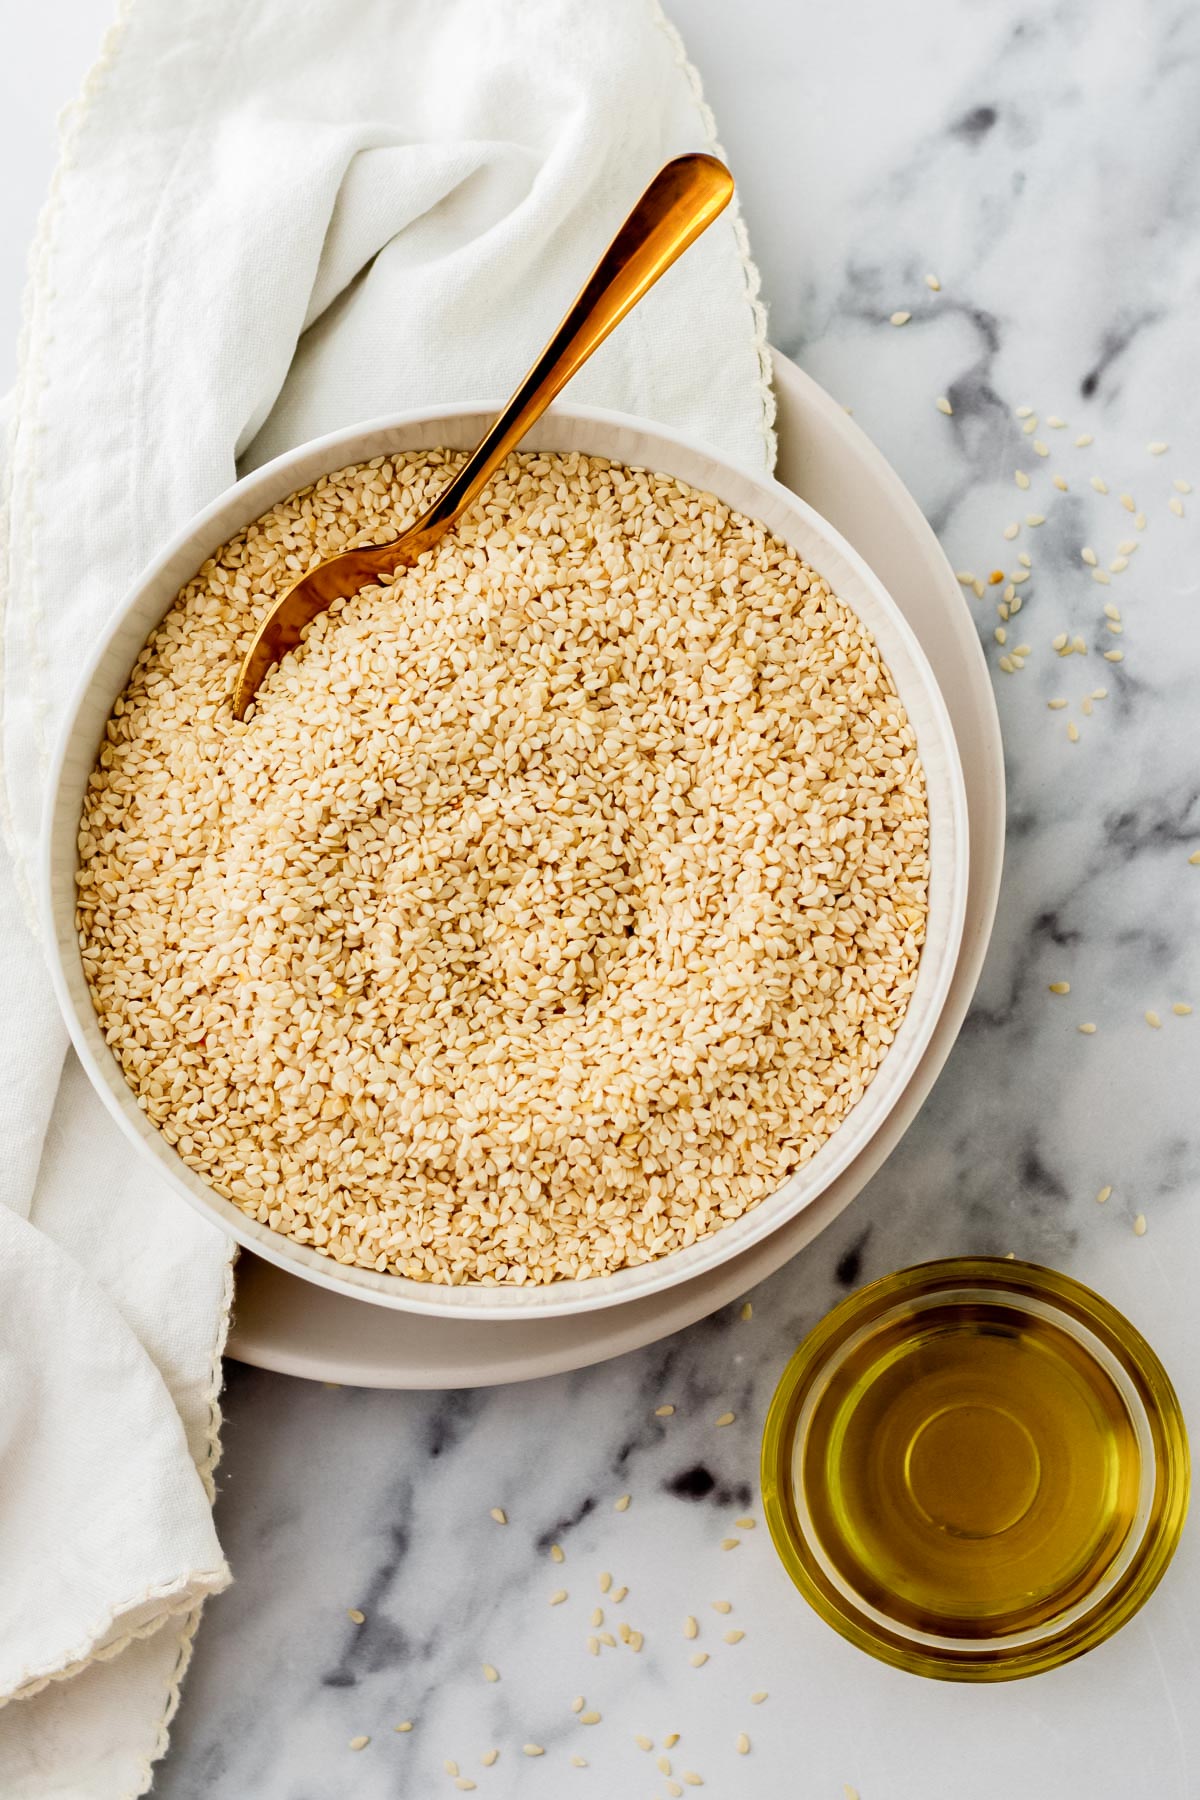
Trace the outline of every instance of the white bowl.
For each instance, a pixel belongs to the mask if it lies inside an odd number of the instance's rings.
[[[397,451],[475,445],[495,411],[465,403],[423,416],[411,413],[342,430],[289,452],[241,480],[194,519],[149,565],[118,609],[81,680],[53,765],[42,868],[54,983],[79,1057],[102,1100],[137,1148],[158,1166],[166,1185],[258,1255],[317,1284],[372,1303],[447,1317],[494,1318],[575,1313],[638,1298],[687,1280],[739,1254],[807,1206],[864,1148],[903,1092],[933,1032],[952,977],[962,932],[967,887],[968,833],[964,783],[949,717],[930,667],[909,625],[870,568],[827,522],[779,483],[724,461],[666,428],[598,409],[558,405],[545,416],[524,441],[526,449],[585,452],[670,474],[754,517],[816,569],[875,636],[915,731],[927,783],[931,860],[927,929],[914,992],[897,1036],[863,1098],[813,1158],[749,1213],[688,1248],[605,1277],[524,1288],[469,1284],[447,1287],[343,1265],[250,1219],[191,1170],[143,1114],[98,1026],[81,963],[75,924],[76,839],[84,791],[114,703],[141,648],[182,587],[217,548],[280,500],[335,468]]]

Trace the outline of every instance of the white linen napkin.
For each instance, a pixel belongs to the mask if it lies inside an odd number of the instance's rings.
[[[674,152],[713,146],[712,123],[675,31],[647,0],[312,0],[135,0],[126,6],[64,127],[60,164],[35,245],[20,373],[8,438],[0,532],[4,672],[0,972],[7,1007],[0,1049],[0,1792],[8,1800],[108,1800],[145,1793],[162,1750],[202,1600],[230,1579],[210,1518],[232,1256],[224,1236],[168,1194],[123,1142],[67,1051],[43,969],[35,902],[37,846],[49,755],[86,649],[156,545],[246,468],[313,434],[388,411],[451,400],[501,401],[521,374],[645,181]],[[762,307],[735,209],[669,274],[573,384],[572,396],[670,423],[751,467],[771,466],[774,450]]]

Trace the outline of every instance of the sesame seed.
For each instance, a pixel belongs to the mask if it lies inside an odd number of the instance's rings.
[[[656,1760],[656,1766],[661,1773],[666,1776],[670,1776],[672,1771],[672,1766],[669,1757],[661,1754]]]
[[[1147,1225],[1146,1215],[1139,1213],[1136,1217],[1133,1223],[1133,1228],[1134,1234],[1140,1237],[1146,1235]]]
[[[482,1754],[480,1760],[483,1767],[490,1767],[494,1765],[498,1759],[500,1753],[498,1749],[492,1748]]]
[[[601,1646],[599,1640],[595,1635],[591,1635],[586,1640],[586,1648],[589,1654],[595,1656],[599,1655]]]
[[[1147,453],[1153,456],[1159,456],[1165,453],[1170,447],[1168,443],[1164,441],[1152,441],[1147,446]]]
[[[735,1645],[741,1641],[745,1635],[745,1631],[738,1629],[732,1629],[724,1634],[724,1642],[730,1645]]]
[[[1133,513],[1137,510],[1136,502],[1133,496],[1127,493],[1122,493],[1119,498],[1122,505],[1128,512]]]
[[[1195,866],[1200,864],[1200,850],[1190,853],[1188,860],[1189,864]]]
[[[572,1766],[579,1768],[586,1768],[588,1765],[586,1759],[579,1755],[575,1754],[570,1758]]]
[[[743,1303],[740,1312],[740,1317],[742,1321],[747,1322],[753,1318],[753,1304],[748,1300]]]
[[[1011,656],[1005,655],[999,659],[998,666],[1003,673],[1010,674],[1017,671],[1017,665]]]
[[[1108,632],[1115,635],[1119,635],[1123,634],[1123,624],[1119,620],[1108,619],[1106,622],[1106,628]]]
[[[1016,520],[1006,525],[1002,534],[1005,539],[1011,541],[1016,539],[1020,530],[1020,524]]]
[[[527,1743],[523,1745],[523,1753],[529,1757],[537,1757],[544,1754],[544,1747],[533,1743]]]
[[[1014,478],[1017,486],[1022,489],[1028,489],[1030,485],[1030,476],[1022,470],[1015,470]]]
[[[1128,556],[1124,555],[1119,555],[1109,564],[1109,568],[1112,573],[1122,573],[1128,568],[1129,560]]]
[[[1107,482],[1098,475],[1093,475],[1090,479],[1091,485],[1096,492],[1102,494],[1107,494],[1109,490]]]
[[[895,311],[890,316],[890,323],[894,326],[902,326],[909,322],[912,316],[910,312],[906,311]]]
[[[935,404],[938,411],[947,416],[953,415],[953,407],[948,397],[942,395],[937,397]]]
[[[552,1594],[549,1600],[549,1605],[556,1606],[565,1602],[568,1598],[568,1591],[564,1589],[559,1589]]]
[[[503,1525],[507,1525],[508,1521],[507,1515],[503,1508],[497,1507],[490,1508],[490,1517],[498,1524]]]
[[[1082,560],[1090,566],[1095,566],[1098,559],[1095,551],[1089,546],[1085,546],[1080,553]]]
[[[1105,700],[1108,696],[1108,690],[1104,687],[1098,687],[1092,691],[1092,698],[1095,700]]]
[[[972,590],[977,598],[983,598],[984,586],[982,580],[975,578],[972,583]]]
[[[598,1607],[593,1610],[589,1622],[594,1629],[600,1626],[604,1623],[604,1613],[602,1608]]]
[[[602,1717],[601,1713],[597,1710],[591,1710],[580,1713],[580,1723],[585,1726],[589,1726],[599,1723]]]
[[[393,1728],[396,1733],[410,1733],[413,1729],[413,1721],[407,1720],[396,1724]]]
[[[1185,514],[1185,510],[1183,502],[1178,496],[1172,496],[1168,502],[1169,509],[1176,516],[1182,518]]]
[[[1066,981],[1056,981],[1049,984],[1049,990],[1052,994],[1059,995],[1065,995],[1070,993],[1070,983]]]
[[[735,1741],[735,1747],[738,1753],[742,1755],[747,1755],[750,1751],[751,1745],[749,1737],[745,1732],[740,1732]]]
[[[1063,429],[1066,425],[1066,421],[1057,415],[1049,415],[1046,421],[1047,425],[1054,429]]]
[[[553,1561],[560,1564],[565,1560],[565,1554],[559,1545],[555,1543],[550,1546],[549,1554]]]
[[[972,572],[966,571],[956,571],[955,577],[959,584],[968,587],[973,585],[975,578]]]
[[[615,1604],[620,1604],[626,1597],[629,1591],[628,1586],[623,1585],[613,1589],[610,1597]]]
[[[1034,409],[1029,404],[1021,404],[1014,409],[1016,418],[1025,419],[1033,416]]]
[[[1109,572],[1103,568],[1096,567],[1091,570],[1091,578],[1098,583],[1104,585],[1110,585],[1111,579]]]
[[[1000,626],[995,628],[993,635],[996,643],[1003,646],[1006,643],[1007,633],[1004,627]]]
[[[669,1417],[674,1414],[676,1409],[673,1404],[668,1403],[659,1406],[655,1410],[655,1416],[662,1418]]]
[[[600,1643],[605,1646],[611,1648],[616,1648],[616,1640],[610,1632],[606,1631],[602,1631],[598,1634]]]
[[[685,1784],[691,1786],[701,1786],[703,1783],[701,1776],[697,1773],[693,1771],[684,1771],[682,1775],[682,1779]]]
[[[726,1538],[721,1541],[720,1546],[722,1550],[728,1551],[738,1547],[741,1541],[736,1538]]]
[[[1012,653],[1015,659],[1018,657],[1023,659],[1031,653],[1031,645],[1021,643],[1017,645]]]
[[[681,1785],[673,1779],[667,1779],[664,1783],[664,1792],[674,1800],[678,1800],[684,1791]]]
[[[618,1512],[623,1512],[627,1511],[631,1503],[631,1494],[625,1493],[614,1502],[614,1510]]]
[[[471,1778],[464,1775],[460,1775],[454,1780],[454,1785],[457,1790],[465,1792],[475,1791],[477,1787],[476,1782]]]
[[[362,1625],[365,1621],[365,1615],[360,1609],[354,1608],[350,1608],[347,1612],[347,1616],[349,1620],[357,1625]]]
[[[365,1735],[359,1735],[349,1739],[349,1748],[353,1751],[360,1751],[367,1747],[371,1741],[369,1736]]]
[[[727,1426],[733,1423],[736,1415],[731,1411],[727,1411],[718,1416],[715,1421],[716,1426],[721,1427]]]
[[[1096,1196],[1096,1200],[1098,1204],[1105,1204],[1112,1195],[1113,1189],[1111,1185],[1106,1185],[1099,1190]]]
[[[599,1576],[598,1583],[601,1593],[607,1594],[611,1588],[613,1583],[613,1578],[610,1572],[604,1570]]]
[[[636,1734],[634,1740],[636,1745],[644,1751],[651,1751],[653,1748],[653,1740],[643,1734]]]
[[[1074,652],[1081,654],[1087,654],[1087,647],[1085,641],[1082,636],[1077,634],[1073,637],[1071,647]]]
[[[989,574],[988,581],[990,585],[1000,585],[1004,580],[1004,571],[1000,569],[994,569]]]
[[[1044,441],[1035,439],[1033,443],[1033,448],[1036,454],[1042,457],[1047,457],[1050,453],[1049,446]]]
[[[1147,521],[1146,516],[1144,512],[1140,512],[1135,515],[1134,520],[1135,528],[1141,531],[1145,529]]]
[[[1081,712],[1086,717],[1090,717],[1092,713],[1092,701],[1090,696],[1084,698],[1081,703]]]
[[[1104,659],[1113,663],[1117,663],[1124,660],[1124,652],[1119,648],[1115,648],[1104,652]]]
[[[1118,544],[1118,550],[1121,555],[1127,557],[1133,554],[1139,548],[1137,540],[1124,540]]]
[[[644,1641],[644,1636],[640,1631],[634,1630],[629,1639],[629,1647],[635,1653],[639,1653],[643,1647]]]
[[[1172,1013],[1180,1017],[1190,1016],[1193,1012],[1193,1008],[1190,1004],[1182,1002],[1176,1002],[1172,1004]]]
[[[1037,428],[1038,420],[1036,413],[1027,418],[1022,427],[1023,434],[1030,435]]]
[[[1052,640],[1052,648],[1058,651],[1062,651],[1068,647],[1068,637],[1066,633],[1058,633]]]
[[[729,1614],[732,1610],[732,1604],[726,1600],[721,1600],[712,1603],[712,1609],[721,1614]]]
[[[693,1639],[698,1636],[699,1628],[697,1620],[694,1616],[689,1615],[685,1619],[683,1627],[683,1636],[688,1639]]]
[[[757,1705],[763,1703],[768,1697],[768,1693],[764,1689],[751,1694],[750,1699],[751,1703]]]
[[[672,1749],[680,1740],[680,1734],[677,1732],[670,1732],[664,1737],[663,1741],[665,1749]]]
[[[843,1783],[843,1800],[860,1800],[859,1790],[847,1783]]]
[[[756,1528],[756,1521],[754,1517],[747,1515],[735,1519],[735,1525],[742,1530],[751,1530]]]
[[[709,1659],[708,1653],[703,1651],[698,1651],[691,1654],[689,1658],[689,1662],[692,1667],[698,1668],[703,1666]]]
[[[459,1775],[459,1766],[456,1761],[450,1760],[445,1760],[443,1765],[445,1772],[452,1777]]]
[[[1089,1022],[1078,1025],[1077,1029],[1081,1034],[1088,1035],[1096,1034],[1097,1029],[1096,1024]]]
[[[1019,570],[1011,572],[1010,577],[1011,582],[1015,584],[1022,583],[1029,579],[1030,570],[1026,567]]]
[[[1144,1015],[1145,1021],[1151,1027],[1157,1029],[1161,1028],[1162,1022],[1158,1013],[1152,1010],[1147,1010]]]
[[[1073,743],[1079,741],[1079,731],[1077,726],[1074,721],[1069,721],[1067,725],[1067,739]]]
[[[1175,478],[1172,484],[1176,491],[1182,494],[1190,494],[1192,491],[1192,484],[1183,478]]]
[[[1075,446],[1081,448],[1090,446],[1094,440],[1093,435],[1089,433],[1080,433],[1074,440]]]
[[[941,287],[941,282],[936,274],[930,272],[925,275],[924,279],[927,286],[931,291],[936,292],[940,291]]]
[[[1027,514],[1025,518],[1025,523],[1029,526],[1035,528],[1045,523],[1045,516],[1040,514]]]
[[[1069,485],[1065,478],[1059,473],[1055,473],[1052,478],[1053,485],[1060,491],[1065,492],[1069,491]]]
[[[1055,710],[1059,710],[1065,708],[1068,704],[1067,698],[1057,697],[1049,700],[1047,703],[1048,708]]]
[[[500,1677],[499,1672],[494,1665],[485,1662],[482,1666],[482,1670],[485,1680],[491,1683],[499,1681]]]

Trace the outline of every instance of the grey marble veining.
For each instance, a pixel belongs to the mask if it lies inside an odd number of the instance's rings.
[[[931,0],[901,8],[678,0],[673,9],[704,79],[742,190],[777,341],[856,413],[936,523],[954,565],[981,575],[1033,561],[1007,644],[1032,646],[1022,673],[1000,672],[995,586],[969,600],[995,672],[1010,782],[1009,851],[996,934],[970,1020],[927,1106],[889,1163],[830,1232],[755,1294],[749,1322],[734,1307],[665,1343],[592,1371],[528,1386],[439,1396],[338,1391],[230,1367],[218,1520],[238,1581],[208,1609],[156,1792],[172,1800],[417,1800],[456,1792],[448,1758],[492,1800],[567,1795],[649,1800],[693,1769],[709,1794],[757,1800],[838,1800],[848,1782],[867,1800],[1193,1800],[1200,1790],[1195,1698],[1200,1559],[1192,1531],[1159,1594],[1117,1640],[1055,1676],[985,1691],[922,1683],[871,1663],[824,1628],[789,1587],[754,1516],[760,1424],[779,1370],[802,1333],[848,1287],[926,1255],[1010,1250],[1062,1266],[1104,1290],[1147,1330],[1200,1418],[1195,1295],[1200,1274],[1200,1016],[1176,1017],[1173,1002],[1199,1004],[1200,847],[1200,494],[1169,511],[1174,478],[1199,481],[1200,15],[1192,4]],[[595,1606],[646,1634],[642,1653],[585,1647]],[[1105,587],[1080,559],[1087,544],[1105,571],[1126,538],[1139,546]],[[1082,634],[1088,655],[1055,656],[1052,637]],[[681,1733],[668,1778],[654,1764],[669,1731]],[[630,1592],[617,1606],[598,1591],[603,1570]],[[584,1727],[570,1709],[577,1694],[604,1717]],[[1013,414],[1025,402],[1040,414],[1032,437]],[[1118,496],[1128,492],[1147,518],[1140,531]],[[1122,634],[1106,631],[1107,602],[1120,607]]]

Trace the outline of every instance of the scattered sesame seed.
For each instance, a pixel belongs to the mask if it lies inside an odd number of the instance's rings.
[[[751,1694],[750,1699],[751,1703],[757,1705],[763,1703],[768,1697],[768,1693],[764,1689]]]
[[[1040,514],[1026,514],[1025,522],[1028,526],[1036,528],[1045,523],[1045,516]]]
[[[953,408],[949,398],[943,395],[937,397],[935,404],[938,411],[947,416],[953,415]]]
[[[1002,600],[997,606],[997,612],[1000,619],[1006,622],[1009,617],[1009,605],[1006,600]]]
[[[972,572],[962,570],[956,572],[955,578],[961,585],[969,587],[973,585],[975,578]]]
[[[662,1418],[669,1417],[674,1414],[676,1409],[673,1404],[668,1403],[660,1406],[655,1409],[655,1416]]]
[[[1036,414],[1026,419],[1022,427],[1023,433],[1030,436],[1037,427],[1038,421]]]
[[[1011,541],[1016,539],[1020,530],[1020,524],[1016,520],[1006,525],[1002,534],[1005,539]]]
[[[1169,509],[1176,516],[1182,518],[1185,514],[1185,510],[1183,502],[1178,496],[1172,496],[1168,502]]]
[[[455,1779],[454,1785],[457,1790],[465,1792],[475,1791],[477,1787],[476,1781],[464,1775],[461,1775]]]
[[[1063,492],[1069,491],[1069,485],[1065,478],[1057,472],[1052,478],[1053,485],[1059,490]]]
[[[731,1550],[738,1547],[741,1540],[734,1538],[726,1538],[721,1541],[721,1549],[727,1551]]]
[[[664,1784],[664,1788],[666,1793],[671,1796],[671,1800],[678,1800],[683,1793],[683,1788],[678,1782],[672,1779],[667,1779]]]
[[[1108,698],[1108,690],[1104,687],[1098,687],[1092,691],[1092,696],[1093,700],[1102,700]]]
[[[1150,455],[1157,456],[1164,454],[1170,447],[1168,443],[1164,441],[1152,441],[1147,446],[1147,450]]]
[[[1005,655],[999,659],[998,665],[1001,671],[1007,674],[1017,672],[1017,665],[1011,656]]]
[[[365,1621],[365,1615],[360,1609],[354,1608],[350,1608],[347,1612],[347,1616],[349,1620],[357,1625],[362,1625]]]
[[[1091,570],[1091,578],[1095,581],[1103,585],[1111,585],[1111,577],[1107,570],[1096,567]]]
[[[697,1773],[693,1771],[684,1771],[682,1777],[684,1784],[691,1786],[701,1786],[703,1783],[701,1776]]]
[[[689,1663],[696,1668],[702,1667],[709,1659],[708,1653],[703,1651],[698,1651],[691,1654],[689,1658]]]
[[[1022,470],[1017,469],[1014,474],[1014,478],[1017,486],[1022,489],[1028,489],[1030,485],[1030,477]]]
[[[494,1665],[485,1662],[482,1666],[482,1670],[485,1680],[492,1683],[499,1681],[500,1677],[499,1672]]]
[[[1049,990],[1052,994],[1059,995],[1067,995],[1070,991],[1070,983],[1066,981],[1056,981],[1049,984]]]
[[[1018,644],[1012,653],[1014,657],[1019,657],[1023,659],[1031,653],[1031,646],[1027,644]]]
[[[721,1427],[728,1426],[734,1422],[736,1415],[731,1411],[720,1414],[715,1421],[716,1426]]]
[[[605,1646],[611,1648],[616,1648],[616,1640],[610,1632],[606,1631],[601,1631],[598,1635],[600,1643]]]
[[[1106,622],[1106,629],[1111,633],[1115,635],[1121,635],[1123,632],[1123,624],[1118,620],[1108,619]]]
[[[604,1620],[603,1608],[596,1607],[593,1611],[590,1617],[589,1623],[594,1628],[601,1626]]]
[[[906,311],[895,311],[890,316],[890,323],[894,326],[902,326],[909,322],[912,316],[910,312]]]
[[[1080,433],[1074,440],[1075,446],[1081,448],[1090,446],[1094,440],[1093,435],[1089,433]]]
[[[1128,512],[1133,513],[1137,510],[1136,502],[1133,496],[1127,493],[1120,494],[1120,501],[1122,505]]]
[[[614,1604],[618,1604],[622,1602],[628,1594],[629,1590],[626,1584],[612,1590],[611,1597]]]
[[[1068,740],[1074,743],[1079,741],[1079,731],[1077,726],[1074,721],[1069,721],[1067,725],[1067,734]]]
[[[349,1748],[353,1751],[360,1751],[367,1747],[370,1742],[370,1737],[366,1735],[359,1735],[349,1739]]]
[[[619,1497],[614,1503],[614,1509],[618,1512],[623,1512],[627,1511],[631,1503],[631,1494],[627,1493]]]
[[[1124,555],[1119,555],[1109,564],[1109,568],[1112,573],[1122,573],[1127,569],[1129,561],[1128,557]]]
[[[1111,1185],[1106,1185],[1099,1190],[1096,1196],[1096,1200],[1098,1204],[1105,1204],[1111,1196],[1113,1189]]]
[[[490,1517],[498,1524],[503,1525],[507,1525],[508,1521],[506,1513],[503,1508],[497,1507],[490,1508]]]
[[[1190,1016],[1193,1012],[1193,1008],[1190,1004],[1182,1002],[1177,1002],[1172,1004],[1172,1013],[1180,1017]]]
[[[1147,1225],[1146,1215],[1139,1213],[1135,1219],[1133,1225],[1134,1234],[1140,1237],[1146,1235]]]
[[[1109,490],[1107,482],[1101,477],[1097,475],[1093,475],[1090,479],[1091,485],[1095,491],[1101,494],[1107,494]]]
[[[1145,529],[1147,521],[1146,516],[1144,512],[1139,512],[1134,517],[1135,528],[1141,531]]]
[[[740,1317],[742,1321],[748,1321],[752,1319],[753,1315],[753,1304],[748,1300],[743,1303],[740,1312]]]
[[[1153,1028],[1160,1029],[1162,1022],[1160,1016],[1154,1010],[1147,1010],[1144,1015],[1146,1023]]]
[[[1124,540],[1118,544],[1118,552],[1123,556],[1129,557],[1139,548],[1137,540]]]
[[[643,1734],[636,1734],[634,1740],[636,1745],[641,1749],[648,1752],[653,1749],[653,1740]]]
[[[1033,415],[1034,409],[1026,403],[1015,407],[1015,416],[1020,419],[1025,419]]]
[[[1175,478],[1172,484],[1176,491],[1182,494],[1190,494],[1192,491],[1192,484],[1183,478]]]
[[[990,573],[988,579],[989,585],[1000,585],[1004,580],[1004,571],[1000,569],[993,569]]]
[[[549,1605],[556,1606],[565,1602],[568,1598],[568,1591],[564,1589],[558,1589],[550,1598]]]
[[[994,629],[994,639],[997,644],[1002,645],[1006,644],[1007,634],[1003,626]]]
[[[1033,448],[1036,454],[1043,457],[1049,456],[1050,450],[1048,445],[1044,441],[1034,439]]]
[[[1191,853],[1188,858],[1189,864],[1193,866],[1200,865],[1200,849]]]
[[[1047,425],[1054,429],[1060,429],[1065,428],[1066,421],[1057,415],[1049,415],[1046,421]]]
[[[1085,546],[1080,553],[1083,562],[1091,566],[1095,566],[1098,559],[1095,551],[1089,546]]]
[[[523,1751],[526,1756],[533,1757],[537,1757],[544,1754],[544,1747],[533,1743],[527,1743],[523,1745]]]
[[[636,1630],[631,1633],[629,1640],[629,1648],[635,1653],[639,1653],[643,1647],[644,1641],[644,1635],[639,1631]]]
[[[858,1790],[850,1785],[843,1783],[843,1800],[860,1800]]]
[[[1104,652],[1104,659],[1115,664],[1124,660],[1124,652],[1119,648],[1115,648]]]
[[[444,1761],[444,1770],[449,1776],[453,1777],[459,1775],[459,1766],[456,1761],[448,1759]]]
[[[1081,654],[1087,654],[1087,647],[1085,641],[1082,636],[1077,634],[1073,637],[1071,647],[1074,652]]]
[[[413,1721],[407,1720],[396,1724],[393,1729],[398,1733],[407,1733],[413,1731]]]
[[[1019,570],[1011,572],[1010,577],[1011,582],[1015,584],[1022,583],[1029,579],[1030,572],[1030,568],[1023,568]]]
[[[1052,647],[1057,651],[1061,651],[1067,648],[1068,644],[1068,638],[1066,633],[1058,633],[1052,640]]]
[[[597,1710],[590,1710],[580,1713],[580,1723],[585,1726],[589,1726],[601,1722],[602,1714]]]
[[[498,1749],[492,1748],[482,1754],[480,1760],[483,1767],[490,1767],[494,1765],[498,1759],[500,1753]]]
[[[669,1757],[661,1754],[656,1760],[656,1766],[662,1774],[669,1777],[671,1775],[672,1767]]]
[[[933,273],[927,273],[924,278],[926,286],[932,291],[937,292],[941,290],[941,282],[937,275]]]
[[[756,1521],[754,1517],[747,1515],[735,1519],[735,1524],[738,1529],[745,1530],[751,1530],[756,1528]]]
[[[664,1737],[663,1741],[665,1749],[672,1749],[680,1740],[680,1734],[677,1732],[671,1732]]]
[[[979,578],[975,578],[972,582],[972,590],[977,598],[983,598],[984,588],[983,583]]]
[[[1047,703],[1048,707],[1053,710],[1059,710],[1065,708],[1068,704],[1067,698],[1057,697],[1050,699]]]
[[[601,1593],[607,1594],[611,1588],[613,1579],[610,1572],[605,1571],[600,1574],[598,1579],[598,1583]]]
[[[726,1600],[721,1600],[712,1603],[712,1609],[721,1614],[729,1614],[732,1610],[732,1603]]]
[[[698,1622],[694,1616],[689,1615],[685,1619],[683,1627],[683,1634],[686,1639],[695,1639],[698,1635],[699,1629]]]
[[[724,1643],[735,1645],[741,1641],[746,1635],[744,1630],[736,1629],[732,1629],[724,1634]]]
[[[1081,711],[1085,717],[1090,717],[1092,713],[1092,701],[1090,696],[1084,698],[1081,703]]]
[[[632,1634],[631,1628],[626,1621],[621,1621],[618,1626],[618,1636],[622,1643],[629,1644]]]
[[[561,1564],[565,1559],[564,1552],[558,1544],[551,1544],[549,1553],[553,1561]]]
[[[1097,1029],[1096,1024],[1089,1022],[1079,1024],[1077,1028],[1080,1033],[1086,1035],[1091,1035],[1096,1033]]]
[[[586,1759],[579,1755],[572,1755],[571,1760],[572,1766],[579,1768],[586,1768],[588,1765]]]

